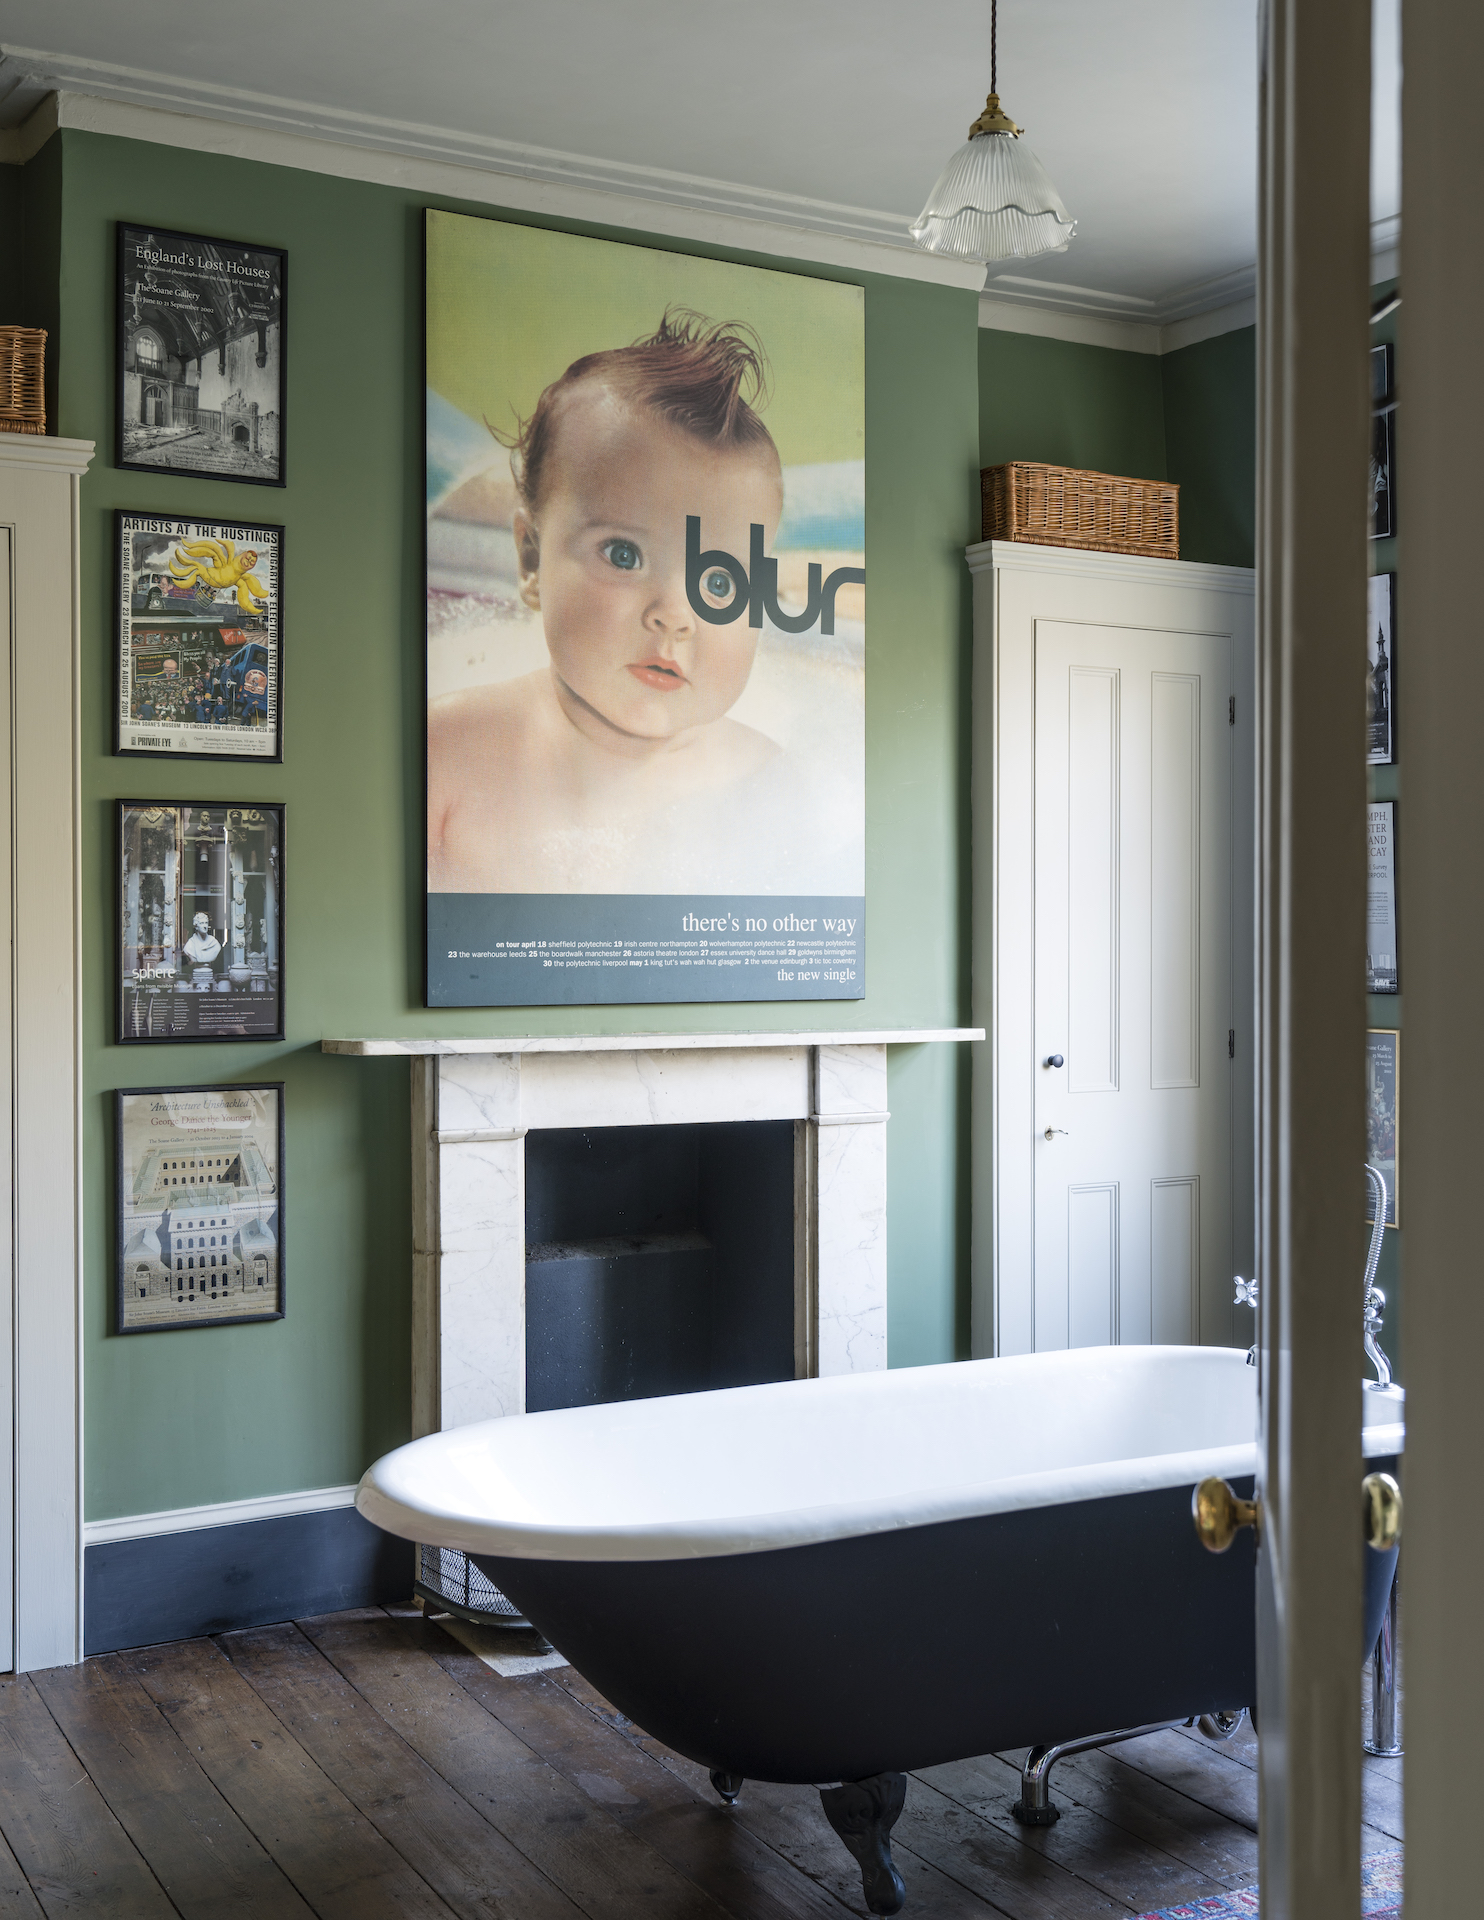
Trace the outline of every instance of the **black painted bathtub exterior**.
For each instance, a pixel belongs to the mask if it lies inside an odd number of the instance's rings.
[[[645,1731],[701,1765],[753,1779],[801,1783],[849,1780],[1189,1715],[1248,1707],[1255,1697],[1254,1536],[1247,1530],[1219,1557],[1203,1550],[1192,1529],[1190,1484],[749,1554],[661,1561],[542,1561],[475,1555],[476,1562],[592,1684]],[[1247,1497],[1251,1478],[1232,1483]]]

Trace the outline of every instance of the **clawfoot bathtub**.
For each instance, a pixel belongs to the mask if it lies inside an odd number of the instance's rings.
[[[957,1758],[1246,1707],[1255,1695],[1252,1533],[1219,1557],[1202,1550],[1189,1518],[1192,1485],[1213,1473],[1249,1494],[1255,1463],[1255,1372],[1235,1350],[1129,1345],[750,1387],[512,1417],[436,1434],[388,1454],[364,1475],[356,1505],[375,1525],[412,1540],[464,1550],[612,1703],[656,1738],[706,1767],[729,1800],[747,1777],[821,1785],[827,1814],[862,1866],[871,1909],[894,1913],[903,1900],[888,1844],[905,1771]]]

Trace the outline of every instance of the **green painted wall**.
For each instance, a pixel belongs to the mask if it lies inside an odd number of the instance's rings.
[[[1167,478],[1181,485],[1181,557],[1188,560],[1239,566],[1254,565],[1255,491],[1255,327],[1245,327],[1159,357],[1164,399]]]
[[[1160,356],[983,329],[978,333],[980,465],[1030,460],[1181,484],[1181,558],[1247,567],[1253,564],[1255,485],[1255,328],[1248,327]]]
[[[980,456],[982,466],[1029,460],[1158,480],[1166,479],[1165,421],[1159,356],[981,328],[978,343]]]
[[[317,1043],[328,1034],[686,1031],[718,1023],[703,1007],[433,1013],[421,1008],[421,194],[67,130],[25,170],[60,187],[61,434],[99,440],[99,456],[83,485],[83,765],[86,1135],[86,1514],[96,1518],[346,1482],[408,1431],[408,1074],[406,1064],[326,1058]],[[976,296],[906,280],[839,273],[866,286],[868,545],[872,592],[868,715],[868,998],[826,1010],[840,1026],[952,1025],[967,1019],[967,783],[968,583],[961,550],[977,531]],[[112,469],[113,222],[121,218],[260,239],[289,248],[289,485],[283,492]],[[281,769],[121,760],[110,755],[111,509],[261,515],[286,523],[286,760]],[[119,1338],[111,1334],[113,1088],[273,1077],[288,1083],[287,1319],[261,1326]],[[287,1043],[121,1048],[112,1045],[112,801],[119,797],[287,802]],[[890,1349],[893,1365],[941,1360],[967,1350],[966,1060],[956,1048],[897,1049],[891,1058]],[[763,1029],[819,1024],[821,1008],[772,1004],[725,1008],[726,1024]],[[786,261],[652,239],[651,243],[779,268]],[[642,241],[649,237],[555,221],[536,223]]]

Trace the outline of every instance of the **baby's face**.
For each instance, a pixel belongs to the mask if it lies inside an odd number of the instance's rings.
[[[521,560],[523,598],[540,611],[555,673],[604,723],[628,735],[660,741],[721,718],[743,693],[758,639],[745,614],[726,626],[702,623],[688,603],[685,585],[685,517],[699,515],[703,548],[722,548],[747,565],[750,524],[761,523],[770,545],[782,508],[781,476],[772,451],[721,451],[614,397],[595,383],[572,392],[559,415],[538,512],[517,511],[514,529]],[[708,599],[726,605],[730,589]]]

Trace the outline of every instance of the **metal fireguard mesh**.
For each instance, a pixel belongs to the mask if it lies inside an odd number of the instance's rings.
[[[419,1545],[419,1575],[414,1587],[423,1599],[471,1621],[501,1626],[524,1626],[528,1624],[518,1608],[482,1574],[469,1557],[460,1551]]]

